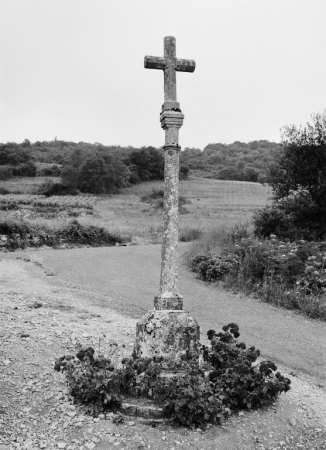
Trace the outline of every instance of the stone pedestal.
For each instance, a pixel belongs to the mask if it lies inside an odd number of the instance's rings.
[[[187,311],[167,310],[153,310],[146,313],[137,324],[135,346],[135,353],[137,357],[151,357],[155,356],[172,357],[178,358],[188,350],[196,351],[199,347],[200,329],[196,320],[191,317]]]

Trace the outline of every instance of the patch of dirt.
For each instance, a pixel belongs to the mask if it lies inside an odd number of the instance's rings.
[[[59,283],[55,276],[48,278],[44,268],[29,261],[0,259],[0,376],[1,380],[0,399],[0,450],[31,449],[102,450],[110,448],[123,449],[201,449],[205,450],[298,449],[310,450],[326,449],[326,391],[315,385],[309,377],[287,375],[292,379],[292,390],[270,407],[262,410],[238,413],[221,426],[210,427],[206,432],[172,427],[166,424],[153,427],[131,420],[119,425],[113,422],[113,413],[102,419],[94,419],[75,406],[67,393],[64,376],[53,370],[55,358],[74,352],[82,345],[91,345],[109,355],[116,348],[115,359],[131,354],[134,338],[135,320],[94,304],[79,289],[70,289]]]

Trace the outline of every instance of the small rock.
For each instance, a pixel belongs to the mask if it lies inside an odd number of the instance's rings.
[[[98,418],[103,420],[104,418],[105,420],[105,415],[103,414],[99,414]]]
[[[40,302],[35,301],[32,306],[34,307],[32,308],[40,308],[44,305]]]
[[[65,448],[67,444],[63,442],[61,442],[57,444],[58,448],[60,449],[64,449]]]
[[[131,426],[135,425],[135,422],[133,421],[129,421],[128,420],[127,425]]]
[[[90,442],[88,443],[86,443],[85,446],[90,450],[94,449],[96,445],[94,444],[96,443]]]
[[[292,418],[289,420],[289,422],[292,426],[296,426],[296,419]]]

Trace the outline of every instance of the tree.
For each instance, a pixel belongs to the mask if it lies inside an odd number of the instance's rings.
[[[324,239],[326,235],[326,112],[312,115],[312,123],[307,123],[306,127],[287,126],[283,128],[281,147],[267,173],[266,181],[273,187],[273,204],[256,213],[254,221],[256,235],[268,236],[271,230],[281,238],[316,240]]]
[[[80,190],[82,192],[96,194],[108,193],[110,194],[118,192],[119,188],[128,185],[129,171],[126,165],[119,161],[115,161],[113,157],[97,150],[93,151],[83,146],[79,146],[65,160],[61,171],[61,175],[63,182],[66,186]]]
[[[80,167],[78,178],[78,188],[83,192],[95,194],[101,194],[106,192],[106,181],[108,177],[108,172],[105,163],[103,159],[100,155],[90,153],[86,159]]]
[[[141,181],[162,180],[164,177],[164,157],[161,151],[158,150],[153,147],[145,147],[141,149],[133,152],[132,152],[129,157],[127,161],[128,165],[132,166],[134,172],[136,172],[135,179]]]
[[[306,127],[297,128],[293,125],[284,127],[282,138],[282,146],[274,164],[271,165],[268,176],[268,182],[272,186],[275,197],[278,200],[285,198],[293,194],[304,196],[309,196],[314,203],[320,207],[326,207],[326,111],[322,114],[316,114],[312,116],[313,124],[307,123]]]

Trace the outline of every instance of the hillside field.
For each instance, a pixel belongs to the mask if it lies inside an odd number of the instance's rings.
[[[243,223],[250,221],[254,210],[265,205],[271,194],[270,188],[257,183],[234,181],[217,180],[202,178],[190,178],[189,180],[180,182],[180,196],[184,197],[187,202],[182,208],[180,216],[180,235],[192,230],[208,231],[220,227],[225,227],[239,222]],[[140,199],[154,190],[164,189],[164,182],[157,181],[144,183],[124,189],[118,194],[110,196],[106,195],[98,196],[92,211],[75,210],[74,215],[81,224],[102,226],[112,232],[117,233],[136,244],[146,242],[156,243],[160,241],[162,228],[162,208],[158,206],[156,202],[145,202]],[[57,214],[44,214],[40,209],[36,215],[32,210],[32,206],[19,206],[19,210],[0,211],[0,217],[23,217],[29,221],[37,221],[55,228],[71,219],[71,215]],[[44,177],[31,179],[25,178],[10,180],[1,182],[1,186],[13,192],[18,191],[23,192],[29,195],[36,191],[37,184],[45,181]],[[66,207],[63,197],[61,211]],[[8,196],[2,196],[4,200]]]

